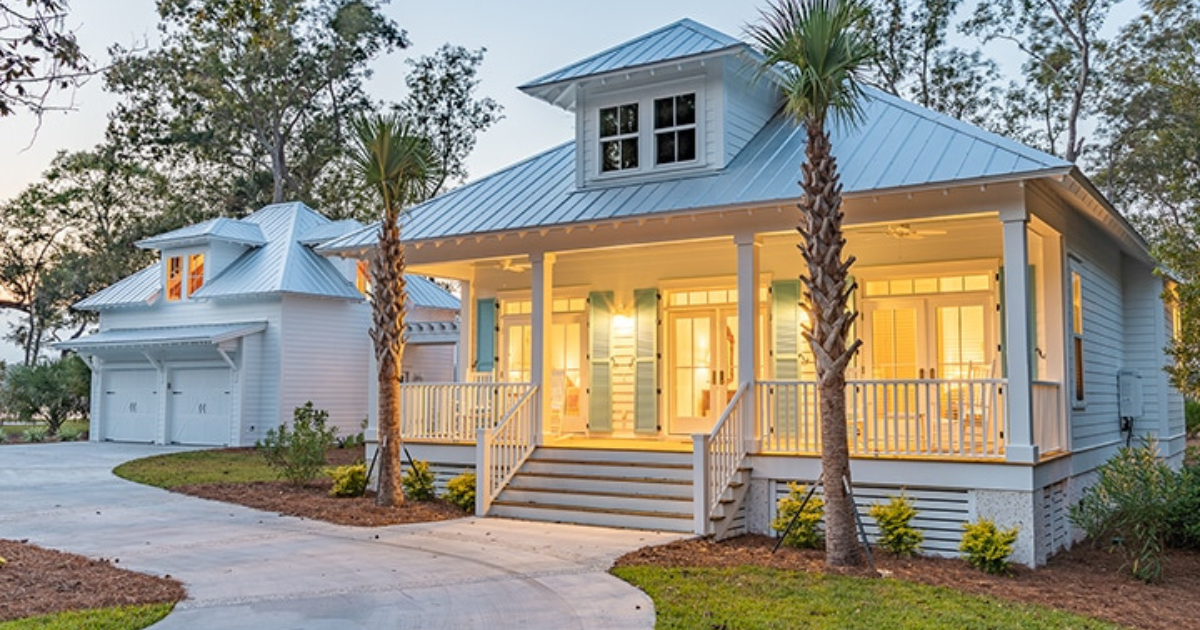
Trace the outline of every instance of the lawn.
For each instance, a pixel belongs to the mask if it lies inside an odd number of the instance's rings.
[[[225,449],[187,452],[155,456],[131,461],[117,467],[114,472],[117,476],[135,482],[167,489],[194,484],[266,482],[278,481],[279,477],[278,471],[269,467],[263,457],[252,449]]]
[[[652,566],[626,566],[613,569],[614,574],[648,593],[656,605],[658,630],[705,628],[728,630],[880,628],[921,630],[1020,629],[1064,628],[1083,630],[1116,629],[1122,627],[1064,612],[899,580],[826,575],[754,566],[715,568],[667,568]]]
[[[0,623],[0,630],[76,630],[84,627],[90,630],[137,630],[151,626],[169,614],[174,607],[173,603],[126,606],[94,610],[78,611],[70,611],[15,620]]]
[[[25,431],[31,428],[45,428],[45,423],[39,423],[29,424],[7,419],[3,424],[0,424],[0,443],[4,442],[8,439],[19,439]],[[60,433],[65,432],[79,434],[89,429],[89,423],[85,420],[72,420],[64,423],[60,429]]]

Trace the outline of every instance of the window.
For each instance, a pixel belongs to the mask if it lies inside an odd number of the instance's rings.
[[[637,169],[639,165],[638,154],[638,103],[633,103],[599,109],[601,164],[601,172],[609,172]]]
[[[654,119],[656,158],[656,164],[661,165],[696,160],[696,103],[695,92],[654,100]]]
[[[1080,273],[1076,271],[1071,271],[1072,345],[1073,404],[1077,406],[1082,405],[1085,399],[1084,378],[1083,336],[1083,311],[1082,282]]]
[[[204,265],[205,257],[203,253],[192,254],[188,258],[188,284],[187,295],[190,297],[204,285]]]
[[[368,260],[358,260],[356,263],[356,287],[359,292],[365,296],[369,295],[371,286],[369,273],[370,265]]]
[[[182,257],[178,256],[173,256],[168,259],[167,264],[167,301],[179,301],[182,297],[182,283],[183,279],[182,264]]]

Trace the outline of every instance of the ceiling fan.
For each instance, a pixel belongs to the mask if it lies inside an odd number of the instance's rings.
[[[881,228],[864,230],[859,231],[860,234],[873,234],[883,235],[900,240],[920,240],[930,236],[939,236],[947,234],[946,230],[926,229],[913,228],[910,223],[898,223],[896,224],[889,224]]]
[[[498,261],[497,264],[500,270],[518,273],[527,271],[531,268],[531,264],[527,262],[519,262],[511,258],[505,258]]]

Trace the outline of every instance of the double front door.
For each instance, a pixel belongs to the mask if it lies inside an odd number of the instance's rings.
[[[667,370],[668,432],[675,434],[708,433],[739,385],[736,366],[738,318],[735,304],[717,307],[674,309],[668,312],[668,365]]]
[[[864,305],[865,364],[868,378],[875,380],[960,379],[997,377],[994,356],[995,308],[988,293],[950,295],[936,295],[925,297],[869,299]]]
[[[548,386],[550,402],[546,431],[552,434],[583,433],[587,427],[587,420],[583,411],[586,407],[585,362],[585,315],[581,313],[554,313],[549,338],[549,363]],[[502,356],[500,380],[511,382],[530,382],[532,378],[532,327],[529,316],[505,317],[502,331],[504,352]]]

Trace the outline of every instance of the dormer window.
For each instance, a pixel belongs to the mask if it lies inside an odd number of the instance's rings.
[[[637,169],[639,165],[638,154],[638,103],[633,103],[599,109],[600,128],[601,172],[611,172]]]
[[[356,289],[363,295],[369,297],[371,288],[370,277],[370,263],[366,260],[358,260],[356,263]]]
[[[656,164],[671,164],[696,160],[696,93],[690,93],[654,100],[654,124],[655,132]]]
[[[177,301],[182,298],[183,278],[183,272],[182,268],[183,260],[181,256],[172,256],[167,260],[166,297],[168,301]]]
[[[188,296],[190,297],[204,285],[204,265],[205,257],[203,253],[191,254],[188,258]]]

